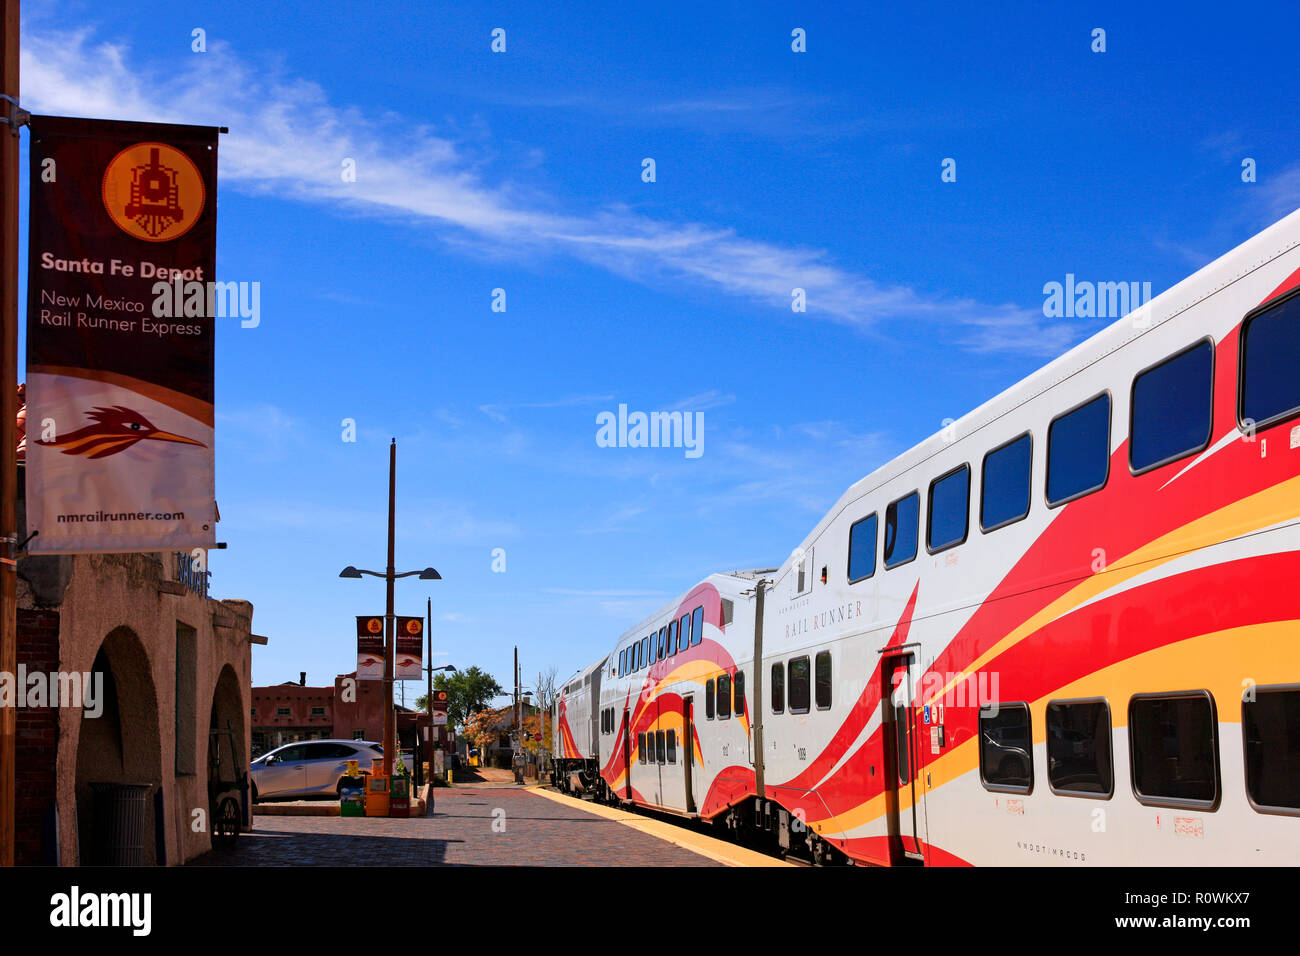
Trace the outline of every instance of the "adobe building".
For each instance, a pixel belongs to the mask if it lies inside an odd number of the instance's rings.
[[[252,752],[255,757],[283,745],[303,740],[322,739],[361,739],[379,742],[383,740],[383,680],[357,680],[355,672],[336,676],[333,686],[306,686],[306,672],[300,672],[299,681],[252,688]],[[414,752],[417,738],[427,739],[428,717],[426,713],[394,704],[400,749]],[[435,725],[434,748],[451,749],[452,737],[446,725]],[[425,684],[419,684],[414,696],[425,693]]]
[[[207,596],[208,572],[195,572],[186,553],[132,553],[26,557],[18,561],[18,663],[29,674],[97,674],[103,690],[93,711],[83,706],[23,706],[18,711],[16,862],[20,864],[141,863],[145,865],[178,865],[212,849],[210,825],[197,832],[193,821],[210,815],[209,790],[211,729],[230,730],[221,775],[228,778],[249,767],[252,644],[267,642],[251,633],[252,604],[241,600],[216,600]],[[19,529],[25,524],[23,502],[19,500]]]

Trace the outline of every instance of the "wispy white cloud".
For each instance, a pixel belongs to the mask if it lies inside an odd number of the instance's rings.
[[[805,289],[808,315],[865,328],[888,323],[923,322],[947,327],[959,346],[978,352],[1010,350],[1050,355],[1083,334],[1076,326],[1049,323],[1034,310],[924,294],[900,284],[876,281],[837,265],[826,249],[789,246],[743,237],[733,229],[699,223],[660,221],[621,207],[564,213],[560,200],[517,182],[488,182],[491,163],[481,161],[466,142],[398,117],[340,103],[318,84],[248,63],[225,45],[213,42],[204,56],[189,55],[165,68],[141,62],[124,43],[97,42],[89,30],[65,31],[42,26],[26,29],[22,58],[25,105],[40,112],[229,126],[219,154],[223,181],[240,189],[437,226],[447,240],[523,255],[562,254],[591,263],[639,283],[675,282],[701,286],[774,308],[789,309],[793,288]],[[350,183],[341,175],[345,159],[355,162],[356,179]],[[719,109],[731,99],[695,101]]]
[[[479,410],[493,420],[503,424],[508,422],[507,412],[518,409],[545,409],[589,405],[599,403],[607,403],[613,400],[613,395],[576,395],[560,399],[538,402],[512,403],[493,403],[478,406]]]
[[[593,590],[562,588],[543,588],[544,593],[570,596],[591,597],[651,597],[668,596],[671,592],[654,590]]]

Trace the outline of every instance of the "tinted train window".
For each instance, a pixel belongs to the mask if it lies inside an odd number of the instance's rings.
[[[739,717],[745,713],[745,694],[744,687],[745,683],[743,671],[737,670],[734,678],[733,687],[733,711],[735,715]]]
[[[706,719],[713,719],[715,715],[715,686],[713,678],[706,681],[705,695]]]
[[[818,709],[826,709],[831,706],[832,696],[832,677],[831,656],[829,650],[815,654],[815,701]]]
[[[638,669],[641,669],[647,666],[648,660],[649,637],[641,639],[640,648],[640,652],[639,656]]]
[[[981,486],[981,529],[986,532],[1025,518],[1030,509],[1032,458],[1032,436],[1027,433],[987,453],[984,459]]]
[[[668,626],[665,656],[670,656],[676,653],[677,645],[677,621],[673,620]]]
[[[874,574],[876,562],[876,552],[878,517],[875,513],[854,523],[850,529],[848,577],[850,584],[870,577]]]
[[[1055,505],[1099,489],[1105,485],[1108,476],[1109,448],[1110,395],[1103,394],[1053,420],[1048,431],[1047,497],[1049,505]]]
[[[1243,422],[1249,419],[1259,426],[1300,411],[1300,377],[1295,374],[1296,361],[1300,359],[1300,295],[1291,295],[1284,300],[1246,319],[1242,331],[1239,412]]]
[[[1202,450],[1209,444],[1212,422],[1213,350],[1209,341],[1202,341],[1137,376],[1133,384],[1130,438],[1130,463],[1133,470],[1139,472]]]
[[[703,637],[703,607],[701,606],[695,609],[692,615],[691,644],[693,646],[700,644]]]
[[[968,523],[970,472],[968,464],[961,467],[931,482],[927,512],[927,546],[930,551],[939,551],[962,543],[966,540]]]
[[[996,706],[996,712],[981,710],[979,715],[980,767],[981,777],[985,787],[1029,792],[1032,788],[1032,741],[1030,715],[1027,703],[1003,703]]]
[[[898,566],[914,559],[916,555],[918,535],[919,515],[919,494],[914,492],[891,503],[887,508],[885,521],[884,564],[887,569]]]
[[[670,729],[665,732],[667,755],[667,763],[672,764],[676,764],[676,735],[675,730]]]
[[[685,650],[689,645],[691,618],[689,614],[681,616],[678,628],[678,634],[677,651]]]
[[[785,708],[784,665],[780,663],[774,663],[771,668],[771,707],[773,713],[783,713]]]
[[[792,713],[807,713],[810,708],[810,662],[808,656],[790,660],[788,665],[789,677],[789,691],[788,700],[789,708]]]
[[[1047,740],[1046,745],[1050,785],[1058,792],[1109,796],[1113,791],[1111,751],[1111,726],[1109,709],[1105,701],[1081,701],[1077,702],[1050,702],[1046,709]]]
[[[638,733],[638,740],[637,744],[639,756],[642,761],[646,761],[650,759],[646,750],[646,734],[642,732],[643,733]]]
[[[717,715],[721,720],[731,717],[731,679],[729,675],[724,674],[717,677],[717,686],[716,705]]]
[[[1195,692],[1182,695],[1132,698],[1129,707],[1129,730],[1135,792],[1141,802],[1182,802],[1213,803],[1218,796],[1214,705],[1208,693]]]
[[[1300,688],[1254,688],[1255,701],[1243,701],[1242,718],[1247,790],[1252,803],[1258,808],[1300,811]]]
[[[666,749],[664,736],[664,732],[661,730],[654,733],[655,740],[656,756],[658,763],[662,764],[666,762]]]

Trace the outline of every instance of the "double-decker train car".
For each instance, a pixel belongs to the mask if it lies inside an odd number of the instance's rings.
[[[552,783],[565,792],[581,792],[589,788],[599,773],[599,747],[596,706],[599,701],[604,658],[574,675],[560,690],[553,705],[551,751],[553,755],[551,771]]]
[[[1300,216],[1297,211],[849,488],[778,570],[710,578],[678,604],[623,635],[609,659],[602,704],[599,788],[610,798],[724,822],[740,835],[811,854],[817,860],[884,864],[1294,864],[1300,851],[1300,324]],[[709,582],[732,602],[731,619],[705,614],[704,639],[717,641],[711,652],[643,665],[642,648],[673,620],[680,630]]]

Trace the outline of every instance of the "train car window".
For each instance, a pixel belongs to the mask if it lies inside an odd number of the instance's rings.
[[[1032,460],[1032,435],[1026,433],[988,452],[985,456],[982,469],[980,518],[981,530],[987,533],[1025,518],[1030,511]]]
[[[790,713],[807,713],[810,708],[810,662],[808,656],[804,656],[788,661],[788,705]]]
[[[1247,793],[1252,805],[1257,811],[1295,814],[1300,812],[1300,687],[1253,687],[1253,700],[1242,700],[1242,723]]]
[[[783,713],[785,708],[784,665],[780,663],[774,663],[771,667],[771,709],[774,714]]]
[[[1213,699],[1206,690],[1181,693],[1132,697],[1129,706],[1129,729],[1133,788],[1139,801],[1145,804],[1212,807],[1218,800],[1217,722]]]
[[[887,570],[914,560],[917,552],[919,517],[919,496],[917,492],[913,492],[889,504],[886,512],[884,538],[884,564]]]
[[[933,480],[929,487],[927,509],[927,548],[932,554],[965,542],[968,532],[970,475],[969,464],[964,464],[950,472]]]
[[[643,763],[649,760],[646,749],[646,733],[640,732],[638,734],[637,743],[639,758]]]
[[[690,646],[690,636],[691,616],[688,614],[681,617],[678,628],[678,634],[677,651],[684,651]]]
[[[815,680],[815,701],[817,709],[827,709],[831,707],[832,699],[832,668],[831,655],[828,650],[816,653],[814,674]]]
[[[666,655],[668,627],[666,626],[660,628],[658,639],[658,650],[656,656],[656,660],[662,660]]]
[[[731,624],[733,620],[734,608],[734,601],[724,598],[721,600],[722,618],[724,626]]]
[[[657,763],[662,764],[666,762],[666,749],[664,735],[664,731],[660,730],[654,733],[655,753]]]
[[[1113,792],[1111,748],[1111,722],[1108,704],[1105,700],[1084,701],[1051,701],[1046,708],[1047,741],[1046,746],[1050,786],[1054,793],[1110,797]]]
[[[1048,428],[1047,501],[1049,506],[1056,506],[1100,489],[1108,481],[1111,395],[1103,393],[1054,419]]]
[[[640,661],[638,669],[641,669],[647,666],[649,662],[649,636],[642,639],[640,646]]]
[[[735,675],[733,683],[733,712],[737,717],[742,716],[745,712],[745,685],[744,672],[738,669]]]
[[[701,643],[703,636],[704,610],[702,606],[698,606],[692,614],[691,639],[691,646],[695,646]]]
[[[1295,375],[1296,362],[1300,357],[1300,292],[1294,292],[1246,317],[1243,323],[1241,336],[1238,403],[1239,417],[1243,426],[1253,423],[1256,428],[1266,426],[1300,413],[1300,378]]]
[[[729,675],[723,674],[717,678],[717,688],[715,705],[718,719],[728,719],[731,715],[731,679]]]
[[[1032,791],[1033,777],[1031,719],[1027,703],[1000,703],[993,707],[981,709],[979,714],[980,766],[981,779],[985,788],[990,790],[1028,793]]]
[[[848,579],[850,584],[869,578],[874,575],[876,564],[876,555],[878,520],[877,514],[874,513],[855,522],[850,528],[849,547]]]
[[[672,764],[676,764],[676,735],[675,730],[670,729],[665,732],[667,755],[667,763]]]
[[[1130,466],[1133,473],[1138,474],[1201,451],[1210,443],[1212,425],[1213,347],[1207,339],[1197,343],[1136,376],[1132,388],[1130,431]]]
[[[675,619],[668,624],[666,651],[665,656],[670,656],[676,653],[677,647],[678,622]]]
[[[715,685],[713,679],[709,679],[706,683],[705,696],[706,719],[714,719],[715,713]]]

